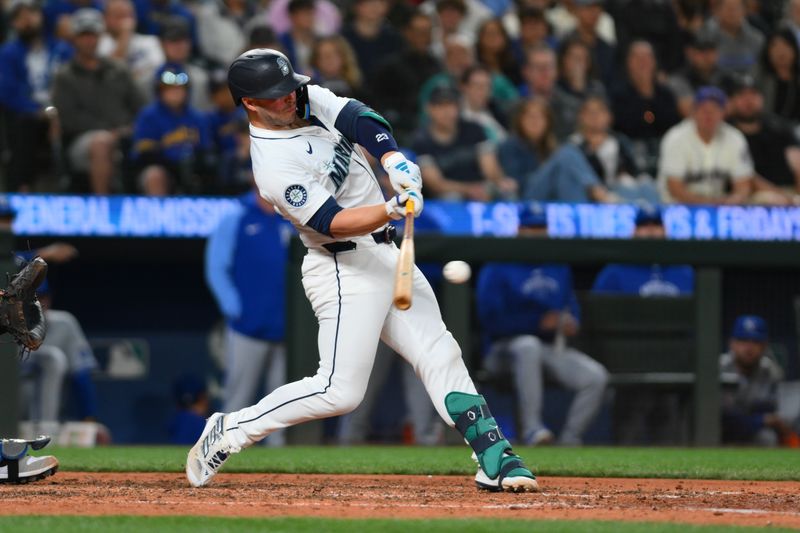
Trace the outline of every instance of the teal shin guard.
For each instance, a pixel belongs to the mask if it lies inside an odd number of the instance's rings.
[[[464,437],[475,453],[481,468],[489,478],[494,479],[500,477],[499,482],[504,478],[517,476],[534,478],[532,473],[512,450],[511,444],[503,435],[490,412],[483,396],[458,392],[450,392],[445,399],[445,406],[457,429]]]

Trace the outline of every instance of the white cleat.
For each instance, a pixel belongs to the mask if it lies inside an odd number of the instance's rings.
[[[58,469],[59,463],[55,457],[51,456],[25,456],[18,460],[4,460],[0,461],[0,483],[9,483],[22,484],[43,479],[56,473]]]
[[[531,477],[523,476],[506,477],[502,479],[501,485],[497,479],[490,479],[480,467],[475,477],[475,482],[479,489],[495,492],[505,491],[510,492],[538,492],[538,484],[536,479]]]
[[[208,484],[232,453],[237,453],[242,449],[232,444],[225,433],[225,413],[215,413],[208,418],[205,428],[199,439],[189,452],[186,465],[186,473],[189,483],[194,487],[200,487]]]

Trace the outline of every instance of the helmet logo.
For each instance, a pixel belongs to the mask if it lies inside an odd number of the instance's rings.
[[[287,60],[281,57],[277,57],[277,63],[283,75],[286,76],[289,74],[289,66]]]

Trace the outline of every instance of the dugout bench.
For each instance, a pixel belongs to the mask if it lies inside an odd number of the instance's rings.
[[[581,333],[575,341],[575,346],[603,364],[609,372],[611,386],[626,386],[641,385],[686,387],[695,384],[696,364],[694,336],[695,325],[694,297],[660,298],[643,298],[635,296],[598,294],[581,294]]]
[[[617,361],[621,366],[613,371],[618,384],[626,379],[685,380],[692,391],[692,442],[698,446],[717,446],[720,442],[720,390],[718,362],[722,347],[722,269],[728,267],[770,269],[800,268],[800,247],[796,242],[690,241],[664,240],[515,238],[418,235],[415,240],[417,262],[444,262],[463,259],[476,267],[487,261],[525,262],[529,263],[558,262],[576,265],[601,265],[612,263],[650,264],[689,264],[695,267],[695,295],[688,301],[673,302],[685,308],[674,310],[691,316],[692,331],[690,356],[691,366],[656,368],[657,372],[633,370],[627,373],[620,370],[631,361]],[[293,239],[290,254],[289,278],[287,282],[289,377],[294,379],[313,374],[317,369],[316,321],[300,282],[300,265],[306,251],[299,239]],[[461,346],[464,354],[472,354],[472,289],[469,284],[457,285],[445,283],[440,298],[445,322]],[[292,442],[319,442],[322,433],[320,424],[302,424],[291,437]],[[654,358],[656,364],[667,364],[663,357]],[[610,312],[601,310],[597,313],[615,316]],[[662,335],[671,335],[666,325]],[[584,308],[591,314],[596,311]]]

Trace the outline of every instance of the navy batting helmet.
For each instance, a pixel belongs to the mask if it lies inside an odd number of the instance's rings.
[[[304,86],[310,81],[309,77],[295,73],[289,59],[282,53],[273,49],[254,49],[243,53],[233,61],[228,72],[228,83],[230,91],[237,105],[241,105],[241,101],[243,97],[272,99],[282,97]]]

